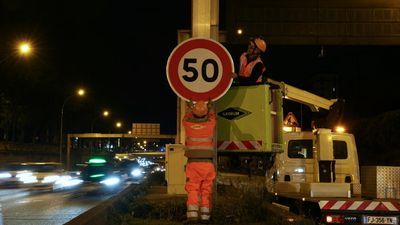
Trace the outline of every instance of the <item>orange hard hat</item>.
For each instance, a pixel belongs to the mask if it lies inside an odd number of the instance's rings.
[[[194,105],[193,110],[192,108],[192,113],[198,117],[202,117],[206,115],[208,113],[208,109],[207,104],[205,101],[199,100],[201,101],[197,101]]]
[[[267,46],[267,45],[264,39],[260,37],[257,37],[253,40],[258,49],[259,49],[263,52],[265,53]]]

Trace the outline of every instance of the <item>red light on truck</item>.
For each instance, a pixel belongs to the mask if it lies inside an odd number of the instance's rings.
[[[329,223],[341,224],[344,223],[344,216],[340,215],[327,215],[325,218],[326,222]]]

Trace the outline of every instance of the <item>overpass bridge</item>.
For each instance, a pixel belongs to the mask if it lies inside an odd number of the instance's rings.
[[[93,154],[98,154],[115,155],[131,157],[136,156],[150,157],[157,156],[164,156],[165,144],[172,144],[176,143],[176,135],[162,134],[140,134],[142,135],[134,134],[122,134],[86,133],[81,133],[77,134],[68,134],[67,137],[66,164],[67,169],[71,169],[72,163],[83,163],[85,158]]]

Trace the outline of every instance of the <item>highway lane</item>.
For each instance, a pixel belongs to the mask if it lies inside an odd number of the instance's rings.
[[[1,214],[4,225],[18,225],[22,224],[27,225],[56,225],[63,224],[69,221],[103,201],[115,195],[117,192],[106,193],[93,195],[86,195],[81,192],[70,191],[54,192],[31,192],[25,189],[0,189],[0,196]],[[0,225],[2,224],[0,219]]]

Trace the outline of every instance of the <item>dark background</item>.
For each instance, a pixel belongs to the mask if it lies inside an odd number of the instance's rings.
[[[100,130],[105,132],[113,127],[114,121],[119,120],[124,124],[124,132],[130,129],[133,122],[161,123],[162,133],[175,133],[176,113],[176,97],[169,87],[165,73],[165,67],[168,56],[177,43],[177,28],[190,28],[191,18],[191,5],[178,1],[146,2],[100,1],[22,1],[1,1],[0,19],[1,57],[5,59],[0,65],[1,77],[1,92],[5,98],[11,101],[10,105],[20,105],[28,110],[26,117],[32,118],[35,113],[38,124],[44,124],[40,129],[48,129],[53,132],[59,127],[60,110],[64,99],[72,94],[79,87],[84,87],[87,93],[86,97],[70,99],[65,106],[64,112],[65,128],[68,132],[88,132],[93,118],[99,115],[106,107],[111,113],[110,121],[96,120]],[[34,56],[24,59],[17,56],[13,50],[16,40],[29,39],[34,45]]]

